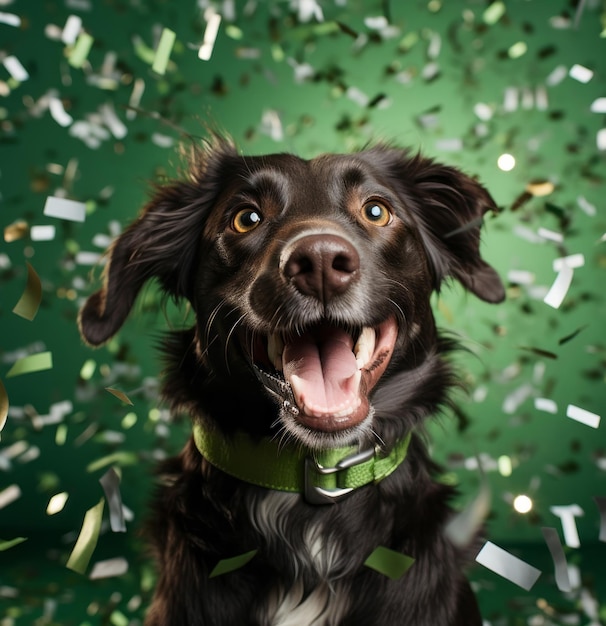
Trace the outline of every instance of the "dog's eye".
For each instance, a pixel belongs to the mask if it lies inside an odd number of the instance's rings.
[[[364,220],[376,226],[387,226],[391,221],[392,216],[390,211],[381,203],[370,201],[365,204],[362,208],[362,212],[361,213]]]
[[[249,232],[258,226],[261,222],[261,217],[260,213],[253,209],[247,208],[249,209],[243,209],[237,212],[232,221],[232,227],[236,232],[241,234]]]

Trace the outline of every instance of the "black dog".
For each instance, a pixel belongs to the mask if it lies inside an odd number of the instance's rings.
[[[423,420],[440,411],[457,380],[446,358],[455,345],[437,334],[429,298],[445,279],[455,278],[482,300],[497,303],[505,296],[500,279],[478,254],[482,215],[496,206],[485,188],[459,171],[391,147],[379,146],[351,155],[325,155],[308,161],[286,154],[243,158],[226,139],[216,139],[195,155],[186,178],[160,187],[140,216],[112,245],[103,289],[91,296],[80,313],[82,337],[92,346],[104,343],[120,329],[145,281],[155,278],[168,295],[191,302],[197,321],[192,329],[171,333],[164,345],[167,361],[163,396],[173,409],[190,414],[195,433],[178,458],[165,462],[150,529],[160,577],[146,622],[147,626],[244,625],[352,625],[469,626],[482,624],[476,602],[462,570],[477,549],[453,545],[443,531],[452,514],[449,504],[453,489],[433,479],[438,469],[429,459],[423,437]],[[414,564],[400,577],[389,577],[364,565],[378,547],[414,558]]]

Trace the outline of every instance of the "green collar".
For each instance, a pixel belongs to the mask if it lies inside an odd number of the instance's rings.
[[[196,423],[193,428],[193,436],[197,448],[210,464],[230,475],[243,481],[274,490],[304,494],[307,501],[313,504],[334,503],[354,490],[365,485],[378,482],[387,477],[401,465],[406,457],[411,437],[410,433],[398,442],[388,454],[384,454],[378,447],[361,451],[356,447],[343,447],[320,451],[306,451],[298,447],[283,445],[272,439],[253,440],[243,433],[238,433],[232,438],[228,438],[216,430],[208,431]]]

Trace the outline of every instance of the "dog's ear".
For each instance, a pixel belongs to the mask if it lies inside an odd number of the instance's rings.
[[[478,181],[455,168],[439,164],[421,157],[411,159],[409,167],[414,179],[414,192],[418,199],[413,209],[421,227],[437,289],[443,279],[449,276],[459,280],[464,287],[486,302],[497,303],[505,299],[505,291],[500,278],[495,270],[480,257],[480,233],[485,212],[496,209],[496,204],[488,192]]]
[[[164,292],[177,299],[190,297],[192,275],[198,255],[204,223],[217,194],[219,162],[228,151],[225,147],[196,153],[189,179],[157,187],[154,195],[141,214],[117,239],[109,249],[109,261],[104,272],[104,285],[100,290],[90,296],[81,309],[78,320],[81,335],[88,344],[98,346],[110,339],[124,323],[140,290],[149,279],[156,278]]]

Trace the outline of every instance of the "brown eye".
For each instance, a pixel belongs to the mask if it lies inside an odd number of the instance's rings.
[[[237,212],[232,221],[232,226],[233,230],[240,234],[243,234],[251,231],[257,227],[261,222],[261,216],[259,212],[254,209],[249,208],[243,209]]]
[[[369,223],[380,227],[387,226],[391,221],[392,216],[390,211],[382,204],[374,201],[370,201],[363,205],[361,213],[364,220]]]

